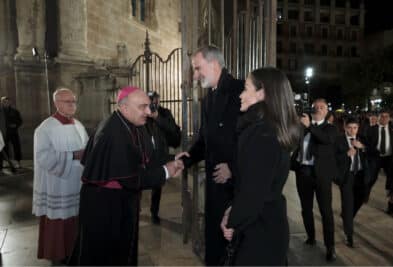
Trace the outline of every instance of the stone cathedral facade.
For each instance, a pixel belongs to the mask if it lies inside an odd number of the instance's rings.
[[[192,80],[190,69],[190,54],[197,48],[203,45],[212,44],[223,50],[227,63],[227,68],[235,77],[244,78],[250,70],[267,65],[276,65],[276,19],[277,0],[13,0],[0,0],[0,96],[7,95],[21,112],[24,122],[20,132],[24,158],[32,158],[33,138],[34,130],[40,122],[55,111],[52,102],[52,94],[58,87],[65,86],[74,90],[78,98],[78,111],[77,118],[90,130],[94,129],[99,121],[108,115],[115,106],[113,100],[119,87],[132,83],[146,90],[154,89],[160,92],[165,105],[173,111],[177,120],[188,135],[197,129],[198,102],[204,94]]]
[[[109,111],[108,99],[115,89],[128,81],[119,79],[115,80],[107,75],[107,68],[127,68],[138,55],[143,53],[145,36],[148,30],[152,50],[164,56],[181,45],[180,21],[180,0],[69,0],[0,0],[0,95],[8,95],[22,114],[24,121],[21,131],[23,151],[26,158],[31,158],[33,130],[46,117],[55,111],[52,102],[52,93],[58,87],[65,86],[74,90],[78,97],[78,118],[89,128],[93,128]]]

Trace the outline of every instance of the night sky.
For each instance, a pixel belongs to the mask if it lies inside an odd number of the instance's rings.
[[[373,33],[379,31],[393,29],[393,14],[392,8],[393,4],[393,0],[365,0],[366,15],[365,20],[365,27],[366,33]]]

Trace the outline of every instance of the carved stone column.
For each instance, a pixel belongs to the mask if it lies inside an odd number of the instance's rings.
[[[7,35],[8,37],[7,30],[7,18],[6,14],[5,1],[0,1],[0,66],[3,65],[4,61],[3,60],[6,52],[7,44]]]
[[[16,0],[16,17],[18,33],[18,38],[19,44],[15,58],[19,60],[33,59],[32,48],[35,47],[42,56],[45,48],[45,33],[46,29],[45,18],[45,0],[31,0],[27,1],[23,0]]]
[[[74,60],[83,61],[87,60],[87,13],[86,0],[59,0],[58,3],[60,12],[59,13],[59,43],[60,47],[59,52],[59,60]]]
[[[277,7],[277,0],[267,0],[266,2],[265,0],[266,15],[265,22],[266,44],[266,65],[272,66],[276,66],[276,39],[277,41],[276,34],[276,25],[277,17],[276,13]]]

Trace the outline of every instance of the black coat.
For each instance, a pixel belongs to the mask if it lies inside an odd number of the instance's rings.
[[[162,107],[158,107],[158,116],[156,119],[148,118],[146,126],[148,132],[149,138],[154,137],[154,159],[158,165],[164,165],[167,161],[173,160],[173,156],[169,155],[169,147],[175,148],[179,146],[181,141],[181,132],[179,127],[176,123],[171,113],[168,109]]]
[[[335,160],[335,143],[338,133],[337,128],[330,124],[325,121],[320,125],[316,126],[310,125],[309,130],[311,134],[311,144],[310,151],[311,149],[311,154],[314,158],[314,164],[315,174],[317,178],[324,179],[328,179],[333,180],[337,175],[337,168]],[[291,160],[291,168],[296,171],[300,165],[297,160],[299,151],[303,146],[299,145],[293,154]],[[300,144],[304,142],[304,138],[300,138]]]
[[[339,185],[345,184],[349,176],[350,169],[352,161],[351,158],[346,154],[350,148],[345,135],[340,135],[337,139],[335,144],[336,156],[337,168],[338,174],[335,179]],[[365,149],[360,149],[359,152],[360,162],[362,167],[363,173],[363,183],[366,189],[370,181],[370,176],[369,167],[367,159],[366,152],[367,148]],[[358,137],[361,143],[365,144],[364,139],[360,137]]]
[[[286,200],[282,193],[283,187],[288,177],[290,166],[290,153],[279,145],[276,133],[268,123],[262,120],[258,120],[245,128],[239,137],[237,159],[237,179],[235,185],[235,194],[227,227],[242,231],[240,244],[235,261],[237,265],[252,265],[256,266],[275,265],[285,265],[289,242],[289,228],[287,218]]]
[[[22,125],[23,121],[20,114],[18,110],[10,106],[8,107],[3,107],[5,119],[7,131],[7,135],[17,134],[18,132],[18,128]]]
[[[209,90],[209,94],[202,100],[201,121],[198,138],[189,151],[191,157],[189,161],[184,163],[188,166],[205,159],[206,175],[205,218],[205,236],[206,252],[205,260],[207,265],[219,265],[221,257],[224,253],[226,242],[222,235],[220,228],[220,223],[227,204],[232,199],[233,193],[233,188],[230,182],[223,184],[216,184],[213,180],[212,174],[216,165],[220,163],[227,163],[233,171],[234,155],[237,139],[236,128],[238,115],[240,114],[240,101],[239,96],[244,87],[244,82],[235,79],[223,69],[216,91],[216,96],[213,104],[213,92]]]
[[[379,125],[375,125],[373,126],[368,128],[366,135],[367,150],[367,154],[370,159],[374,159],[378,157],[380,154],[379,150],[377,149],[379,133]],[[388,125],[389,129],[390,139],[391,144],[392,146],[393,136],[393,128],[390,124],[389,127]]]

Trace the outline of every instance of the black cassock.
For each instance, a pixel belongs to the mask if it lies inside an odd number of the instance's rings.
[[[115,111],[109,118],[101,123],[96,132],[90,139],[81,162],[85,167],[82,177],[83,184],[80,196],[80,228],[78,238],[71,262],[78,265],[137,265],[137,258],[138,228],[141,190],[154,187],[161,186],[165,183],[165,171],[163,167],[151,165],[153,161],[152,146],[144,127],[136,127],[125,119],[120,112]],[[108,188],[108,182],[120,184],[120,188]]]

